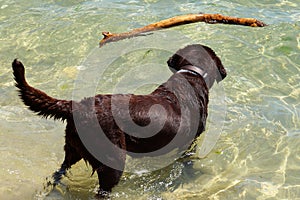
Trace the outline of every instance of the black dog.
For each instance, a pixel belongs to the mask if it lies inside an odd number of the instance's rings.
[[[174,73],[169,80],[161,85],[149,95],[118,94],[114,95],[98,95],[94,97],[86,98],[79,102],[55,99],[41,91],[30,86],[25,79],[25,69],[21,62],[15,59],[12,64],[16,85],[19,89],[19,94],[25,105],[29,106],[29,109],[45,117],[50,117],[67,121],[65,141],[65,158],[60,169],[53,175],[56,184],[71,166],[82,159],[88,162],[97,173],[100,186],[99,195],[109,192],[119,181],[124,169],[126,153],[134,156],[154,152],[152,156],[165,154],[175,149],[182,153],[187,150],[195,138],[204,132],[207,115],[208,93],[214,82],[219,81],[226,77],[226,72],[220,60],[209,47],[197,44],[188,46],[176,52],[168,61],[168,65]],[[139,132],[132,124],[142,127],[149,126],[153,128],[160,127],[156,134],[144,138],[146,132]],[[82,143],[82,134],[91,141],[91,145],[98,151],[101,159],[96,156]],[[99,126],[109,142],[100,139]],[[110,163],[101,162],[105,159]]]

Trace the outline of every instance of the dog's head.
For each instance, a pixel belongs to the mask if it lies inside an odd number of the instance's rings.
[[[179,50],[167,61],[168,65],[173,72],[177,72],[178,71],[186,66],[191,65],[201,69],[203,71],[208,74],[205,78],[206,83],[209,88],[212,87],[212,86],[215,81],[219,82],[225,78],[227,74],[225,69],[222,64],[221,60],[219,58],[212,49],[206,46],[198,44],[192,44],[194,45],[189,45]]]

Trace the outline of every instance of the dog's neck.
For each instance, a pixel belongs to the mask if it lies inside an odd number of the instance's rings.
[[[206,79],[208,74],[206,73],[208,72],[206,72],[199,67],[192,65],[186,65],[182,67],[181,68],[177,73],[186,72],[191,73],[195,75],[200,76],[205,80],[206,84],[208,84],[207,80]]]
[[[192,72],[190,73],[194,73],[203,77],[204,79],[207,75],[207,73],[199,67],[192,65],[186,65],[182,67],[181,68],[178,72],[183,71],[181,70]]]

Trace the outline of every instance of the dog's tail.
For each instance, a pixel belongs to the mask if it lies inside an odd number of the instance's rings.
[[[72,117],[72,101],[60,100],[53,98],[49,96],[45,93],[37,89],[32,87],[26,82],[25,75],[25,69],[22,63],[16,59],[15,59],[12,64],[14,78],[16,82],[15,86],[19,89],[19,95],[23,101],[29,108],[31,110],[38,113],[38,115],[42,115],[44,117],[52,117],[55,119],[59,119],[64,120]]]

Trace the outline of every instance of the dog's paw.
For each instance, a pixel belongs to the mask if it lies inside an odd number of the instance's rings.
[[[109,199],[110,193],[101,189],[99,189],[99,190],[95,197],[98,199]]]

